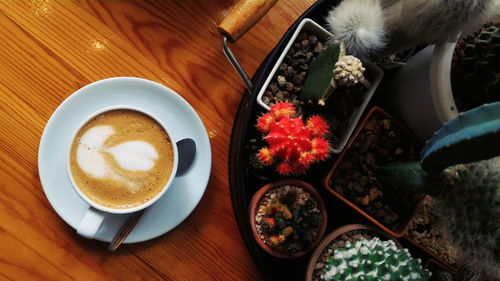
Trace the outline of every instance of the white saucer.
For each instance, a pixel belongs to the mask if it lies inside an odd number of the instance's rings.
[[[211,150],[208,136],[205,127],[197,114],[187,102],[172,90],[160,84],[145,79],[126,77],[117,77],[94,82],[80,89],[70,96],[58,107],[49,120],[44,130],[40,143],[38,157],[39,173],[44,192],[53,208],[64,221],[74,228],[79,225],[89,205],[82,200],[73,189],[66,171],[66,153],[71,141],[71,136],[78,124],[87,116],[98,109],[113,105],[134,105],[145,109],[152,113],[168,125],[174,142],[187,138],[193,139],[197,147],[197,154],[191,167],[183,176],[175,178],[171,186],[163,196],[155,204],[148,208],[134,229],[126,239],[124,243],[133,243],[152,239],[168,232],[182,222],[194,209],[202,198],[208,183],[211,169]],[[108,215],[95,239],[109,243],[122,224],[129,215]]]

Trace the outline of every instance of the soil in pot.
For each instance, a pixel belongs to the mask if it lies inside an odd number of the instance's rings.
[[[408,239],[411,242],[421,247],[425,251],[436,257],[440,261],[445,264],[448,265],[456,270],[460,259],[459,252],[450,242],[445,239],[439,228],[439,218],[434,213],[437,203],[431,196],[426,196],[419,208],[409,227],[406,235]]]
[[[295,256],[300,253],[304,253],[312,248],[319,240],[323,234],[325,229],[324,225],[326,212],[322,212],[320,204],[303,186],[294,183],[277,185],[266,192],[257,203],[254,222],[256,234],[263,243],[273,251],[277,252],[285,256]]]
[[[307,116],[320,113],[319,114],[327,119],[331,129],[331,135],[330,140],[333,147],[338,147],[342,137],[349,128],[349,120],[354,111],[362,104],[366,89],[361,83],[353,87],[339,86],[328,100],[325,106],[320,107],[303,104],[299,99],[300,92],[307,76],[309,68],[311,62],[319,53],[325,49],[325,42],[322,42],[316,35],[302,31],[298,36],[269,84],[261,100],[269,106],[279,102],[286,101],[291,103],[298,108],[298,112]],[[368,80],[373,77],[366,73]]]
[[[489,34],[483,32],[492,28],[500,29],[500,22],[487,24],[473,34],[462,39],[458,40],[454,51],[451,72],[451,82],[455,103],[460,112],[469,110],[485,103],[500,101],[500,36],[497,32],[496,37],[489,38]],[[477,43],[479,39],[483,43]]]
[[[345,153],[341,156],[331,172],[331,177],[326,179],[328,188],[358,207],[390,230],[400,232],[410,220],[417,200],[409,194],[407,195],[389,185],[382,183],[376,176],[378,167],[393,163],[414,161],[418,160],[421,144],[388,115],[379,109],[375,109],[370,112],[365,121]]]

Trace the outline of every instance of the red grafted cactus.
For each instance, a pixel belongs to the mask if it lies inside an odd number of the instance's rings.
[[[296,112],[294,106],[286,102],[280,102],[271,107],[269,113],[265,114],[258,118],[257,123],[257,128],[261,133],[265,134],[264,138],[269,146],[261,148],[258,154],[258,159],[263,165],[268,166],[276,163],[276,171],[283,175],[305,173],[312,163],[323,160],[328,157],[330,150],[330,146],[325,137],[329,130],[328,124],[321,116],[312,116],[304,123],[301,116],[295,117]]]

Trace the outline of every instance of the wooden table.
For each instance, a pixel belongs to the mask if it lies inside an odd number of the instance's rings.
[[[40,0],[18,1],[0,1],[0,251],[0,280],[11,280],[259,280],[263,278],[253,263],[243,243],[234,218],[229,193],[227,165],[229,143],[233,120],[240,100],[245,91],[241,82],[221,52],[221,42],[216,26],[234,4],[233,0],[211,1],[198,0],[174,1],[78,1]],[[37,154],[40,138],[47,120],[60,103],[78,88],[97,80],[117,76],[135,76],[153,80],[168,86],[186,99],[200,115],[210,137],[213,159],[211,179],[203,199],[188,219],[171,232],[151,241],[124,246],[114,253],[107,252],[105,243],[83,239],[55,213],[44,195],[38,175]],[[251,75],[289,26],[314,0],[281,1],[246,35],[231,47]]]

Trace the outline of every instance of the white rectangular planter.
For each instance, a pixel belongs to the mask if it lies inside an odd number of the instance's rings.
[[[339,137],[340,141],[338,145],[332,148],[334,153],[340,153],[348,141],[375,91],[382,79],[383,75],[382,69],[375,64],[370,62],[363,62],[366,69],[366,73],[369,73],[370,79],[369,80],[371,87],[367,89],[363,97],[363,102],[357,109],[353,111],[348,121],[348,128],[344,135]],[[263,95],[272,79],[300,32],[305,31],[316,35],[321,41],[326,42],[332,37],[332,34],[311,19],[305,18],[300,23],[274,66],[259,92],[257,99],[258,104],[268,111],[271,108],[262,101]]]

